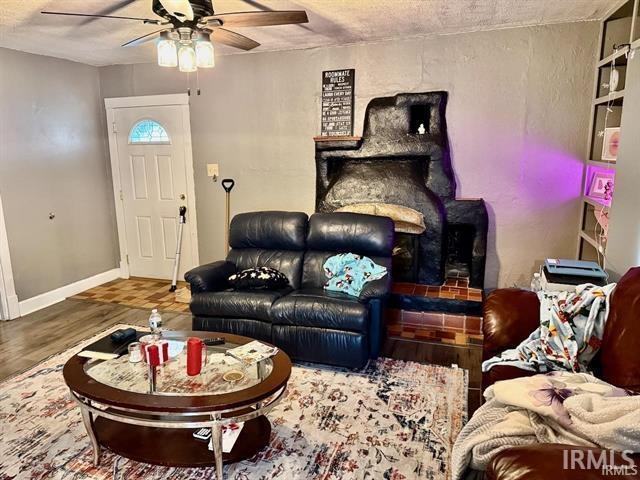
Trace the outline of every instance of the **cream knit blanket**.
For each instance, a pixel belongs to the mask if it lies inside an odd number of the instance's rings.
[[[462,479],[467,468],[484,471],[492,458],[502,450],[515,446],[539,443],[556,443],[640,452],[640,396],[633,396],[586,373],[554,372],[545,375],[538,375],[499,382],[489,387],[485,392],[486,403],[479,408],[457,437],[452,454],[452,476],[454,480]]]

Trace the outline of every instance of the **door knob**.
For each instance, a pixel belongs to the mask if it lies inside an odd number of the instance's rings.
[[[186,197],[185,194],[180,194],[179,197],[181,200],[185,200]]]

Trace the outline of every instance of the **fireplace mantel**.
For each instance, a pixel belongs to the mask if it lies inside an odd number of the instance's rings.
[[[346,148],[350,149],[359,148],[363,138],[359,136],[317,136],[313,138],[316,146],[316,150],[335,149],[339,149]]]

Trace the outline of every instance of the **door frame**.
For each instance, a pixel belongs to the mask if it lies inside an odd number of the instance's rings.
[[[18,298],[16,292],[10,256],[9,247],[1,195],[0,196],[0,320],[8,320],[20,317],[20,310]]]
[[[187,240],[191,242],[194,264],[199,266],[198,237],[195,192],[195,181],[190,124],[189,97],[186,93],[176,94],[104,98],[107,121],[108,138],[117,226],[120,255],[120,271],[123,278],[130,278],[126,237],[125,220],[117,143],[115,124],[115,109],[157,106],[180,106],[181,110],[184,140],[184,152],[186,168],[187,200],[187,218],[190,223],[190,234],[191,238]]]

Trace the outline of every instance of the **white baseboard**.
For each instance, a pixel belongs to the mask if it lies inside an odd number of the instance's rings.
[[[12,295],[7,298],[7,303],[9,319],[14,319],[20,317],[20,310],[19,301],[17,295]]]
[[[64,286],[56,289],[19,302],[19,306],[20,316],[23,316],[59,302],[69,297],[121,277],[121,271],[119,267]]]

